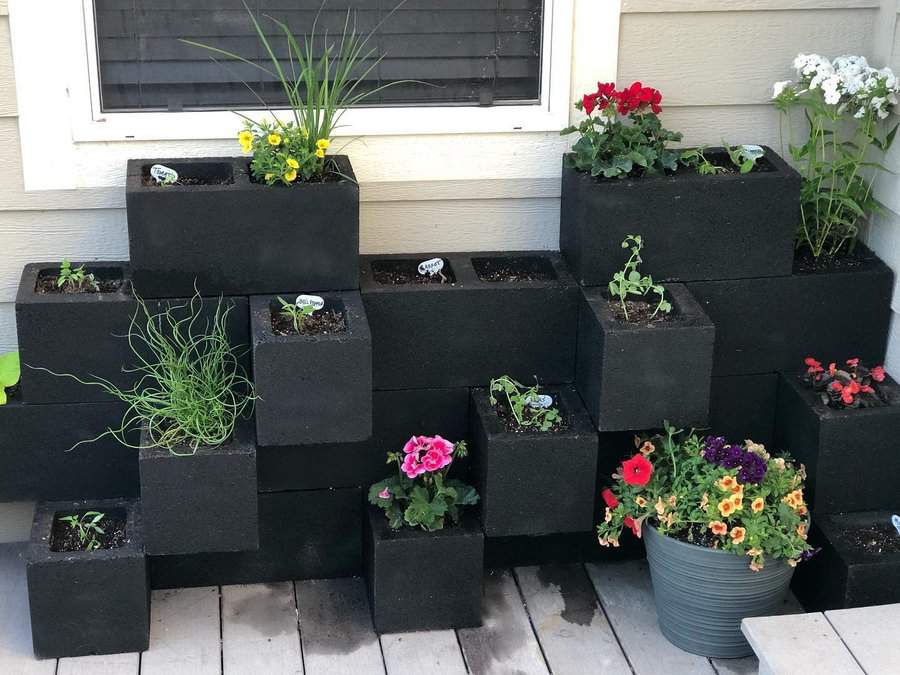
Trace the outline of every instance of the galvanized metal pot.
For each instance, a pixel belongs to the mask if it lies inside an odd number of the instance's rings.
[[[683,650],[708,657],[735,658],[751,655],[752,650],[739,629],[743,617],[761,616],[780,613],[794,569],[783,561],[767,560],[763,570],[754,573],[749,567],[749,558],[729,552],[688,544],[660,534],[652,527],[644,525],[643,533],[651,575],[660,629],[668,640]]]

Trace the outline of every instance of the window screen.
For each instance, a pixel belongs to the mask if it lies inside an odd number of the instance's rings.
[[[538,102],[540,85],[543,0],[409,0],[392,14],[398,0],[328,0],[319,15],[317,31],[339,36],[349,9],[359,32],[368,33],[380,23],[371,44],[384,59],[363,83],[370,88],[392,81],[415,80],[427,83],[401,83],[366,100],[366,105],[488,105]],[[278,83],[250,65],[216,56],[200,48],[179,42],[182,37],[233,52],[270,68],[247,12],[239,0],[94,0],[102,110],[109,111],[175,111],[205,109],[261,108],[255,92],[271,107],[283,107],[286,101]],[[309,33],[323,0],[247,0],[287,68],[288,47],[279,30],[265,15],[284,21],[298,37]]]

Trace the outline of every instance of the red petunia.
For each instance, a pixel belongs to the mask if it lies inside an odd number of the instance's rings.
[[[858,366],[859,362],[859,358],[852,358],[845,361],[848,366],[854,367]]]
[[[638,522],[634,520],[631,516],[625,516],[623,520],[624,525],[630,528],[632,532],[637,538],[641,538],[641,528]]]
[[[617,507],[619,503],[618,499],[616,497],[609,488],[605,488],[601,493],[603,499],[606,505],[607,506],[612,509]]]
[[[877,366],[870,369],[870,374],[872,379],[877,382],[881,382],[885,380],[885,371],[883,366]]]
[[[622,477],[625,483],[629,485],[645,486],[649,481],[653,471],[652,463],[643,455],[639,453],[622,463]]]

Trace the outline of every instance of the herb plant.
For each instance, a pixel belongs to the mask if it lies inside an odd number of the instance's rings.
[[[12,351],[0,355],[0,405],[5,405],[8,399],[7,390],[11,389],[18,384],[20,377],[20,360],[18,351]]]
[[[733,165],[739,170],[740,174],[746,174],[751,172],[756,166],[756,162],[764,155],[764,151],[760,146],[752,145],[741,145],[730,147],[723,139],[723,146],[728,154]]]
[[[405,445],[402,452],[388,452],[388,464],[397,463],[398,474],[370,486],[368,497],[370,503],[384,510],[392,530],[406,526],[431,531],[443,529],[448,520],[452,524],[459,523],[461,507],[477,504],[479,497],[474,488],[458,480],[445,478],[454,460],[463,458],[468,454],[465,442],[453,443],[439,436],[413,436]]]
[[[842,409],[881,407],[888,404],[882,387],[887,375],[882,365],[870,369],[865,367],[858,358],[847,359],[844,367],[838,368],[835,363],[830,363],[826,370],[820,362],[810,356],[804,360],[806,368],[801,380],[819,394],[823,403],[831,408]]]
[[[540,387],[537,383],[533,386],[526,387],[506,374],[498,378],[491,380],[489,390],[489,400],[492,406],[497,406],[499,402],[495,394],[501,396],[505,399],[505,407],[514,418],[519,427],[526,429],[536,429],[543,432],[549,431],[562,422],[562,418],[558,408],[552,405],[544,406],[540,405],[541,399]]]
[[[775,83],[773,101],[790,131],[788,150],[801,175],[801,216],[796,245],[809,251],[814,258],[829,258],[852,252],[861,224],[880,208],[872,194],[874,176],[872,169],[884,169],[871,155],[884,155],[893,143],[898,127],[884,124],[890,111],[898,102],[900,83],[889,68],[875,69],[861,56],[844,55],[831,61],[817,54],[798,54],[793,64],[798,76],[798,82],[784,81]],[[795,144],[791,119],[798,109],[808,123],[808,137]],[[785,146],[782,130],[782,152]]]
[[[571,155],[566,155],[566,165],[596,177],[621,178],[675,171],[680,153],[667,147],[667,143],[680,141],[683,135],[663,129],[659,117],[662,94],[657,90],[635,82],[627,88],[616,90],[614,83],[598,83],[597,92],[586,94],[574,106],[588,116],[578,125],[562,129],[561,136],[579,132],[580,137],[573,146]]]
[[[701,546],[729,551],[748,558],[750,568],[758,572],[769,559],[782,559],[792,566],[810,557],[814,552],[807,542],[808,512],[803,493],[804,467],[796,468],[788,457],[771,457],[763,446],[748,440],[743,445],[728,444],[724,438],[686,433],[665,423],[665,433],[649,438],[635,438],[637,452],[613,474],[614,486],[601,491],[606,507],[604,521],[598,527],[599,542],[605,546],[618,546],[622,530],[627,528],[640,538],[643,524],[648,521],[662,534]]]
[[[100,526],[106,514],[95,511],[88,511],[80,516],[76,514],[60,517],[59,520],[68,524],[73,530],[77,531],[78,537],[85,551],[92,551],[100,548],[101,544],[97,537],[98,534],[105,534],[104,529]]]
[[[615,273],[613,279],[609,284],[609,291],[612,297],[618,298],[626,320],[628,320],[627,300],[630,295],[645,297],[652,292],[660,299],[650,319],[654,318],[659,312],[668,313],[672,310],[672,306],[665,296],[665,290],[662,285],[654,283],[652,277],[642,275],[639,270],[642,259],[640,253],[643,247],[643,242],[640,235],[627,235],[621,245],[623,249],[631,249],[631,254],[623,269]]]
[[[295,303],[288,302],[279,296],[277,299],[281,306],[280,314],[291,321],[294,329],[299,334],[306,318],[312,315],[317,310],[311,305],[299,305]]]
[[[57,279],[57,286],[60,288],[66,288],[72,291],[82,291],[86,288],[95,291],[100,290],[93,273],[85,273],[85,267],[83,264],[75,268],[72,267],[70,262],[64,259],[61,263]]]
[[[683,151],[680,156],[679,160],[683,165],[694,168],[701,175],[716,175],[728,170],[724,167],[713,164],[705,155],[706,146],[702,146],[697,148],[693,148]]]

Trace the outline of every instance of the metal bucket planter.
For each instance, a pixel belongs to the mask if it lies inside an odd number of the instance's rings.
[[[651,575],[660,629],[668,640],[683,650],[708,657],[735,658],[751,655],[752,650],[740,631],[741,620],[746,617],[779,614],[794,570],[784,561],[767,560],[764,569],[758,572],[750,570],[748,557],[682,542],[660,534],[654,528],[644,525],[643,533]]]

